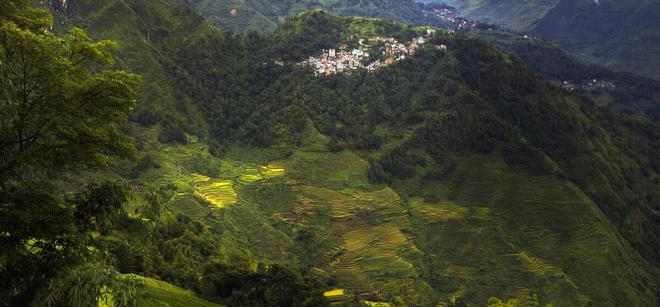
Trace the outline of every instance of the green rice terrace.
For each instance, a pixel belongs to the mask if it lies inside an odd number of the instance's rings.
[[[141,139],[144,143],[143,155],[152,157],[158,168],[144,170],[135,185],[172,184],[177,190],[164,207],[193,218],[221,236],[221,240],[233,249],[249,251],[255,261],[283,262],[294,259],[317,276],[334,280],[325,295],[332,304],[341,306],[357,297],[370,306],[383,306],[403,300],[421,305],[432,296],[448,302],[459,302],[463,296],[477,297],[480,302],[495,301],[500,298],[531,306],[547,301],[559,306],[574,306],[586,304],[591,300],[585,293],[596,293],[624,285],[614,285],[599,278],[599,274],[630,274],[619,269],[608,250],[618,250],[623,258],[626,248],[592,202],[573,185],[551,176],[530,176],[526,172],[513,169],[496,156],[481,155],[459,158],[455,171],[444,180],[422,185],[420,178],[398,181],[390,186],[370,183],[367,177],[368,164],[360,152],[345,151],[333,153],[324,148],[328,139],[312,129],[305,145],[294,151],[276,147],[258,150],[234,147],[221,159],[208,155],[206,145],[195,142],[185,145],[164,145],[155,140],[156,130],[144,130]],[[140,212],[141,207],[133,202],[128,211]],[[215,168],[195,169],[200,162]],[[639,266],[636,274],[644,274]],[[538,285],[546,290],[538,293]]]
[[[368,164],[352,152],[332,153],[311,146],[297,151],[285,158],[275,149],[244,155],[244,149],[237,148],[224,159],[218,159],[208,156],[206,146],[199,143],[172,146],[161,144],[154,139],[155,131],[145,130],[144,154],[151,156],[159,167],[142,173],[135,189],[146,184],[172,184],[176,186],[176,192],[165,206],[175,211],[194,217],[211,226],[220,219],[236,219],[237,227],[253,227],[257,229],[240,229],[255,235],[249,238],[251,244],[241,247],[253,250],[264,259],[286,259],[291,256],[287,250],[293,243],[288,237],[302,229],[313,231],[316,237],[315,248],[310,255],[294,255],[312,258],[311,269],[321,275],[334,277],[342,288],[354,294],[367,295],[386,294],[403,288],[413,292],[418,274],[412,262],[418,261],[419,252],[407,232],[412,228],[405,216],[406,210],[399,195],[389,187],[370,184],[366,176]],[[186,170],[189,166],[201,154],[206,163],[218,166],[213,177]],[[245,225],[242,220],[247,212],[258,215],[262,225]],[[134,202],[128,210],[136,213],[142,209]],[[263,212],[253,212],[256,208]]]

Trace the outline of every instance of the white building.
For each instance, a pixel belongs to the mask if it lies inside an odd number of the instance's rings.
[[[329,49],[329,57],[331,58],[335,58],[336,56],[336,50],[334,49]]]

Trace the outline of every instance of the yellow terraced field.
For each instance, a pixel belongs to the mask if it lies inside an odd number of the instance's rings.
[[[282,176],[286,174],[286,170],[283,164],[279,163],[271,163],[267,165],[247,167],[245,168],[243,174],[238,178],[244,182],[256,182],[265,180],[271,178]]]
[[[220,208],[235,204],[237,200],[237,195],[233,187],[233,181],[229,180],[224,180],[212,179],[209,177],[197,174],[192,175],[194,181],[195,195],[214,206]]]

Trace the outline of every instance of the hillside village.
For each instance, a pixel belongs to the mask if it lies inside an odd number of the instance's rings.
[[[415,54],[418,48],[427,43],[430,37],[437,31],[433,29],[427,29],[423,35],[412,38],[408,43],[402,43],[393,37],[386,38],[378,36],[372,36],[367,39],[360,39],[359,47],[351,49],[345,44],[340,45],[337,49],[323,49],[319,57],[313,56],[297,64],[298,66],[305,67],[312,67],[316,75],[331,75],[343,73],[350,74],[352,70],[361,69],[365,69],[371,72],[404,59],[408,56]],[[442,50],[448,49],[445,45],[436,45],[435,47]],[[367,40],[368,44],[363,42]]]
[[[614,81],[609,80],[605,80],[591,79],[593,80],[588,80],[576,83],[568,81],[563,81],[561,85],[562,88],[570,92],[573,92],[577,90],[584,90],[588,91],[595,90],[612,90],[616,89],[617,85]]]
[[[491,30],[497,27],[494,25],[483,23],[476,20],[469,19],[459,16],[456,8],[440,3],[419,3],[420,8],[425,16],[432,16],[436,18],[449,28],[456,31],[471,31],[481,29],[487,29]]]

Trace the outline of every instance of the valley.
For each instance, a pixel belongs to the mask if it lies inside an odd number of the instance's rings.
[[[656,81],[581,63],[541,37],[506,32],[433,8],[434,20],[445,18],[453,30],[401,23],[410,17],[404,2],[260,1],[73,0],[42,4],[53,16],[12,0],[12,7],[0,5],[1,36],[0,68],[12,73],[0,77],[1,112],[12,121],[1,124],[0,158],[0,307],[52,301],[54,305],[163,306],[633,306],[656,306],[658,280],[660,173],[659,87]],[[42,87],[42,74],[21,73],[25,67],[55,75]],[[29,67],[21,56],[25,44],[37,55]],[[24,140],[24,127],[37,129],[35,141]],[[37,112],[22,112],[34,99]],[[12,120],[24,114],[26,121]],[[536,9],[530,16],[544,15]]]

